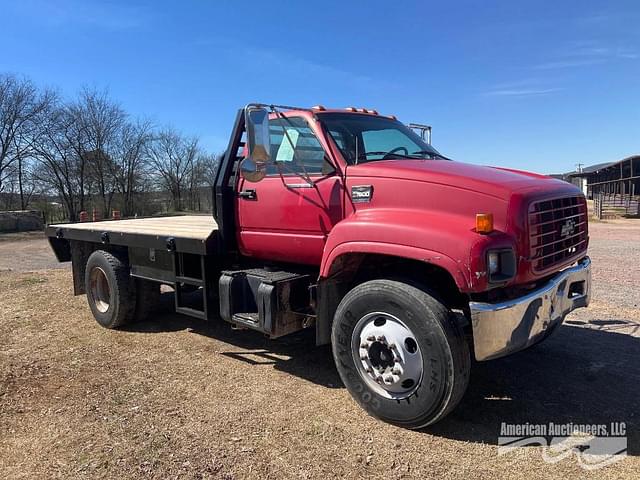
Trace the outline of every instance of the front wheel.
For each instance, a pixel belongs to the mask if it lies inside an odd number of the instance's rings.
[[[384,421],[407,428],[420,428],[434,423],[446,416],[459,402],[467,387],[470,368],[470,355],[468,345],[461,330],[446,307],[429,292],[401,282],[388,280],[373,280],[357,286],[344,297],[337,309],[332,329],[332,347],[337,369],[347,389],[357,402],[370,414]]]

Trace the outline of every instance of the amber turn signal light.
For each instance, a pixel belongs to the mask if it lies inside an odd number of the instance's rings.
[[[494,230],[493,223],[493,214],[489,213],[485,213],[481,214],[476,214],[476,229],[477,233],[485,234],[490,233]]]

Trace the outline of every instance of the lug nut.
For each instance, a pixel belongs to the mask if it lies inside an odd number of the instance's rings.
[[[394,380],[392,376],[388,376],[384,378],[384,383],[389,385],[394,383]]]
[[[398,368],[400,367],[395,367],[392,371],[393,375],[401,375],[402,373],[402,369]]]
[[[381,342],[385,342],[386,340],[385,336],[381,335],[377,337],[377,341]]]
[[[378,376],[376,379],[376,382],[379,383],[383,383],[383,378],[382,376]]]
[[[370,373],[369,374],[373,373],[373,369],[370,367],[368,367],[365,369],[366,373]]]
[[[369,345],[367,342],[363,342],[360,346],[360,348],[364,349],[368,349]]]
[[[371,342],[376,340],[376,337],[374,335],[370,335],[366,338],[368,339],[366,340]]]
[[[389,343],[389,348],[392,350],[397,350],[397,345],[395,343],[391,343],[390,345]]]
[[[367,360],[368,356],[366,353],[364,353],[360,355],[360,359],[363,360]]]

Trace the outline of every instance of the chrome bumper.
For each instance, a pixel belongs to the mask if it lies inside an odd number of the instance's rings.
[[[561,324],[567,314],[576,308],[585,307],[589,304],[591,285],[591,262],[588,256],[575,265],[560,272],[542,287],[522,297],[495,304],[478,302],[470,302],[470,308],[474,340],[475,356],[478,361],[487,360],[505,356],[528,347],[544,338],[557,326]]]

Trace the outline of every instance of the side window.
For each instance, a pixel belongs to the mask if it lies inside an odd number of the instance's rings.
[[[332,173],[334,169],[326,159],[324,151],[319,141],[306,121],[299,117],[291,117],[283,119],[270,119],[270,128],[271,157],[281,164],[282,174],[300,173],[315,174],[327,174]],[[279,171],[277,165],[270,165],[267,170],[267,175],[278,175]]]

